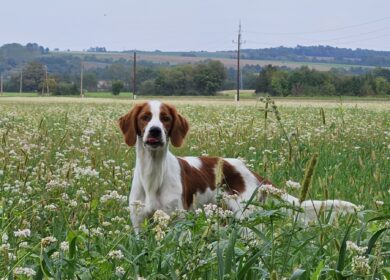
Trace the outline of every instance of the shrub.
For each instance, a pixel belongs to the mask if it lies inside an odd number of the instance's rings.
[[[122,89],[123,91],[124,86],[123,82],[118,80],[119,81],[113,81],[112,84],[112,94],[115,95],[119,95],[121,91]]]

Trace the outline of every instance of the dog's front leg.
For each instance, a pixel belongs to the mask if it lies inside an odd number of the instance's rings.
[[[131,191],[129,197],[130,216],[132,224],[136,233],[138,233],[142,224],[147,217],[146,209],[145,204],[145,193],[143,188],[137,176],[136,175],[133,179]]]

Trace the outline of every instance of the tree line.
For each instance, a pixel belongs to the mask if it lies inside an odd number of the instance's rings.
[[[346,75],[340,74],[337,70],[329,71],[321,71],[310,69],[306,66],[293,70],[287,70],[269,65],[261,70],[255,81],[255,89],[257,93],[267,93],[274,96],[313,96],[317,95],[330,96],[340,95],[355,96],[370,96],[379,95],[384,96],[390,94],[390,70],[385,68],[378,68],[360,75]]]
[[[88,91],[111,91],[116,94],[121,91],[132,91],[133,66],[132,61],[121,58],[115,60],[111,57],[98,57],[93,53],[81,56],[72,54],[50,55],[48,49],[34,43],[30,43],[25,46],[17,44],[10,44],[0,47],[0,70],[4,75],[4,91],[18,92],[20,88],[20,79],[22,75],[23,92],[41,92],[48,87],[51,93],[61,95],[79,94],[81,65],[84,67],[83,88]],[[390,70],[386,68],[379,68],[373,69],[357,67],[351,68],[339,68],[328,71],[319,71],[304,67],[297,69],[291,69],[284,67],[277,67],[270,65],[262,67],[258,65],[254,66],[245,65],[242,69],[241,88],[246,89],[255,89],[257,93],[267,93],[275,96],[342,95],[364,96],[371,95],[389,95],[390,84]],[[213,60],[206,60],[200,63],[194,64],[171,65],[167,63],[153,63],[140,60],[137,64],[137,82],[136,87],[139,94],[148,95],[214,95],[217,91],[236,88],[236,80],[237,71],[233,68],[226,68],[221,62]],[[331,55],[334,50],[326,47],[323,51]],[[295,51],[302,55],[308,50],[304,49]],[[48,79],[45,79],[45,69],[48,69]]]

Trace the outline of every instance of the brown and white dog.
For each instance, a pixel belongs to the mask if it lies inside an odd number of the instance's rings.
[[[136,147],[136,163],[129,200],[132,224],[137,231],[145,218],[150,217],[157,210],[162,210],[168,214],[177,209],[191,209],[199,205],[216,202],[217,186],[216,176],[221,172],[221,185],[225,187],[224,191],[233,196],[226,196],[225,201],[226,205],[239,217],[242,212],[242,202],[250,199],[253,193],[264,185],[273,188],[272,184],[248,169],[242,161],[232,158],[204,157],[176,157],[168,150],[169,140],[175,148],[181,146],[189,130],[189,125],[186,119],[178,113],[175,107],[158,101],[151,101],[135,105],[130,112],[119,119],[119,125],[124,135],[127,145]],[[341,212],[351,212],[355,210],[355,206],[348,202],[336,200],[326,201],[304,201],[301,205],[309,219],[315,219],[318,211],[325,208]],[[298,199],[288,194],[283,194],[282,198],[290,203],[298,205]],[[141,210],[136,207],[139,202],[145,205]],[[196,196],[196,206],[194,200]]]

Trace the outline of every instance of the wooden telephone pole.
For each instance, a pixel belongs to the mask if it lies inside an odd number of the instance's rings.
[[[83,88],[83,76],[84,68],[84,64],[85,63],[81,62],[81,66],[80,81],[80,97],[82,98],[84,97]]]
[[[23,83],[22,84],[23,76],[23,70],[21,70],[20,75],[20,93],[22,93],[22,89]]]
[[[239,101],[240,99],[240,51],[242,42],[241,41],[241,21],[239,24],[238,38],[237,43],[237,86],[236,101]]]
[[[1,73],[0,76],[0,94],[2,97],[3,93],[3,73]]]
[[[136,98],[136,53],[134,50],[133,61],[133,100],[137,99]]]

